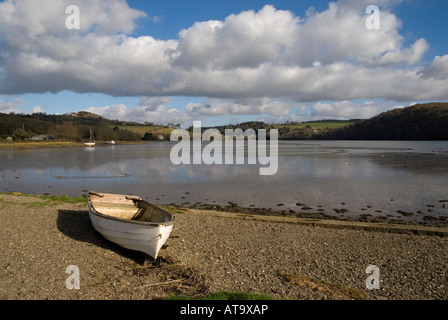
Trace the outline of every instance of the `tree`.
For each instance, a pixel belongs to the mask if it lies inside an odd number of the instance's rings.
[[[13,135],[14,139],[21,141],[24,139],[31,137],[32,133],[28,132],[21,128],[17,128],[19,129],[14,130]]]

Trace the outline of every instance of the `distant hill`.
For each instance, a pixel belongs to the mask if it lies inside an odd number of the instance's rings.
[[[243,130],[252,129],[256,131],[260,129],[266,129],[269,136],[269,129],[278,129],[280,140],[312,140],[316,139],[339,140],[448,140],[448,103],[429,103],[415,105],[408,107],[384,112],[370,119],[364,120],[324,120],[299,123],[295,122],[287,122],[283,124],[267,124],[263,122],[253,121],[232,125],[216,127],[223,135],[226,129],[234,129],[239,128]],[[26,140],[38,135],[45,135],[53,137],[57,140],[74,141],[83,141],[89,138],[90,128],[93,132],[96,140],[100,141],[115,140],[121,141],[146,140],[169,140],[172,129],[180,127],[180,124],[156,125],[150,122],[140,123],[115,120],[111,120],[89,112],[82,111],[60,115],[49,115],[44,113],[26,114],[17,114],[13,113],[5,114],[0,113],[0,140],[11,136],[17,140]]]
[[[69,113],[61,115],[54,115],[42,113],[26,114],[18,114],[12,113],[6,114],[0,113],[0,140],[8,137],[12,137],[17,141],[27,140],[39,135],[53,138],[62,141],[75,141],[79,142],[88,139],[92,130],[96,140],[101,141],[113,140],[122,141],[133,141],[142,139],[142,134],[137,130],[129,130],[128,128],[142,128],[148,131],[159,129],[165,126],[158,126],[115,120],[110,120],[95,114],[85,111],[81,111],[76,113]]]
[[[265,129],[268,137],[270,133],[270,129],[278,129],[279,139],[282,140],[301,140],[312,139],[320,133],[325,132],[331,129],[345,127],[361,120],[320,120],[304,122],[294,122],[288,121],[282,124],[269,124],[259,121],[252,121],[235,124],[230,124],[222,126],[217,126],[212,128],[219,130],[223,136],[226,129],[240,129],[244,131],[248,129],[253,129],[257,135],[259,129]],[[202,132],[210,127],[202,127]],[[192,127],[190,127],[188,131],[192,132]]]
[[[448,140],[448,103],[428,103],[426,104],[419,104],[404,108],[394,109],[380,114],[368,120],[363,120],[342,128],[338,128],[320,133],[315,137],[316,139],[345,140]]]

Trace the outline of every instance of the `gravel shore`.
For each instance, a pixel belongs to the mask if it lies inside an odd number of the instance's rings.
[[[448,237],[432,234],[415,234],[411,232],[389,232],[385,229],[369,231],[340,226],[334,228],[319,224],[298,224],[282,218],[271,221],[229,213],[220,215],[210,212],[188,210],[177,213],[174,228],[159,257],[153,264],[148,265],[141,254],[124,249],[106,240],[92,228],[85,203],[71,203],[34,197],[0,194],[1,231],[0,236],[0,299],[162,299],[175,294],[197,297],[221,291],[249,292],[266,295],[275,299],[309,300],[322,299],[373,299],[448,300]],[[366,280],[374,274],[366,273],[366,268],[371,265],[377,266],[379,271],[379,288],[368,290]],[[76,266],[80,274],[80,289],[68,289],[72,274],[65,269],[70,266]]]

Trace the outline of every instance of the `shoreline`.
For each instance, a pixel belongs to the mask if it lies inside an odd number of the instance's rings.
[[[0,142],[0,148],[27,148],[48,147],[77,147],[85,145],[83,144],[85,143],[76,142],[60,141],[42,142],[26,141],[24,142],[14,142],[10,143],[6,142]]]
[[[342,219],[338,217],[321,213],[305,212],[286,215],[285,212],[267,208],[245,207],[239,206],[233,203],[227,206],[223,206],[214,204],[196,204],[189,207],[182,206],[173,203],[169,204],[154,204],[163,207],[175,214],[187,214],[205,215],[224,218],[295,224],[333,228],[359,229],[358,230],[412,234],[419,235],[428,235],[444,237],[448,237],[448,225],[429,225],[414,223],[407,221],[390,221],[379,219],[381,221],[365,221],[363,217],[355,218]],[[72,204],[83,203],[87,201],[85,195],[78,197],[43,194],[25,194],[13,191],[11,192],[0,192],[0,195],[30,198],[42,199],[46,201],[57,201]]]
[[[186,213],[207,216],[211,216],[223,218],[260,221],[266,222],[295,224],[307,226],[340,229],[347,229],[380,232],[406,234],[423,235],[444,237],[448,237],[448,227],[439,227],[409,224],[396,224],[376,222],[346,221],[335,219],[305,218],[265,215],[241,213],[228,212],[198,209],[184,209]]]
[[[448,227],[448,216],[433,217],[429,215],[426,215],[422,217],[423,222],[394,218],[387,215],[381,215],[361,214],[357,215],[353,214],[347,215],[340,213],[339,216],[313,210],[285,210],[269,208],[255,207],[245,207],[231,202],[227,205],[214,204],[197,202],[197,203],[187,205],[183,204],[179,205],[175,203],[163,204],[166,206],[196,210],[202,210],[235,214],[235,215],[240,214],[258,216],[266,216],[292,218],[337,221],[349,223],[353,222],[366,223],[377,223],[395,225],[424,226],[427,227]],[[402,217],[406,218],[405,213]]]
[[[186,202],[180,204],[172,202],[170,203],[160,203],[144,199],[156,205],[170,208],[181,213],[186,211],[199,212],[208,212],[228,214],[235,217],[259,217],[263,220],[263,217],[280,218],[285,218],[285,221],[296,219],[306,221],[327,221],[331,224],[357,224],[361,225],[366,224],[366,226],[378,224],[383,226],[388,225],[398,228],[402,228],[406,226],[420,228],[448,228],[448,216],[433,217],[429,215],[423,216],[422,221],[406,220],[406,215],[403,215],[403,219],[394,218],[387,215],[381,215],[361,214],[357,215],[352,213],[349,215],[340,214],[337,216],[320,211],[310,210],[300,210],[296,211],[252,206],[248,207],[242,206],[232,202],[228,202],[228,206],[214,203],[207,203],[197,202],[193,204]],[[63,195],[52,195],[48,193],[38,194],[28,194],[15,191],[0,192],[0,195],[10,195],[41,198],[70,199],[86,199],[86,193],[82,193],[80,197]],[[444,202],[448,202],[448,200],[443,200]],[[87,190],[82,191],[87,192]]]
[[[84,142],[62,141],[24,141],[22,142],[14,142],[10,143],[6,142],[0,142],[0,148],[11,148],[24,149],[28,148],[49,147],[87,147]],[[116,141],[116,145],[127,145],[140,144],[146,142],[137,140],[135,141]],[[103,141],[97,141],[95,146],[112,146],[114,145],[107,144]]]

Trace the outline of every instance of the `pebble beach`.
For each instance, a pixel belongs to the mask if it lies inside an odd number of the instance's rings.
[[[423,228],[400,226],[359,225],[349,222],[327,223],[321,220],[274,217],[187,209],[177,210],[175,224],[170,237],[155,262],[147,263],[141,254],[124,249],[106,240],[93,229],[88,214],[86,202],[71,203],[31,196],[0,194],[1,239],[0,272],[0,298],[4,300],[27,300],[31,299],[70,300],[138,300],[165,299],[174,295],[197,298],[223,291],[254,293],[275,299],[298,300],[446,300],[448,296],[448,228]],[[75,266],[79,271],[79,289],[71,288],[67,280],[71,276],[68,266]],[[366,271],[369,266],[377,266],[377,288],[369,288],[367,283],[371,274]]]

